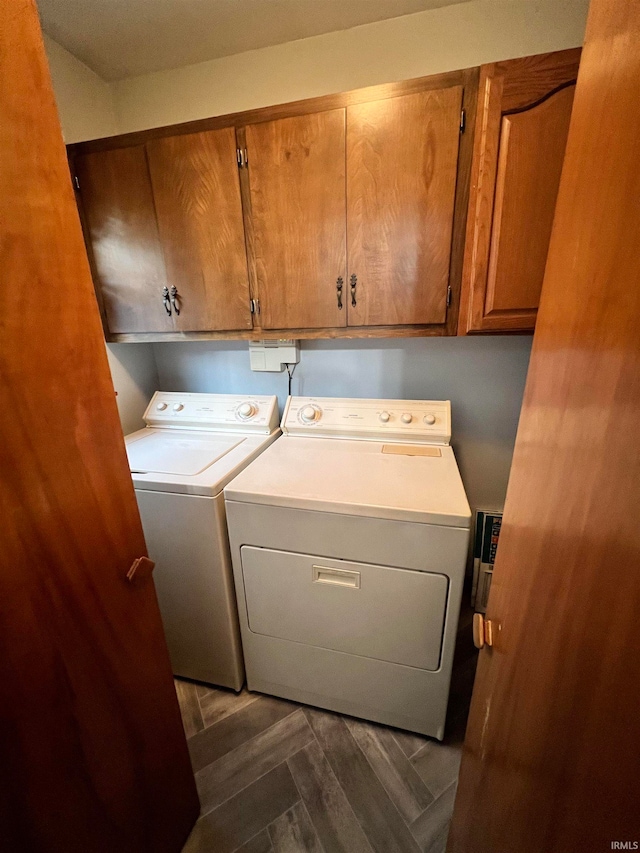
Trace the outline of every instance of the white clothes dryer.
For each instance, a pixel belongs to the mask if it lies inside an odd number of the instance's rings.
[[[450,443],[450,403],[429,401],[289,398],[282,420],[283,436],[224,488],[248,688],[421,733],[442,739],[469,539],[471,512]]]
[[[239,690],[245,680],[222,488],[279,436],[277,397],[155,392],[145,414],[146,427],[126,437],[127,453],[149,554],[155,562],[154,580],[174,674]]]

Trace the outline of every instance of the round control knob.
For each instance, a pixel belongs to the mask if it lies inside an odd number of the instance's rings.
[[[176,403],[173,407],[173,411],[178,412],[184,409],[184,405],[181,403]]]
[[[390,415],[388,411],[384,411],[379,414],[379,420],[384,423],[388,423],[390,419]]]
[[[300,415],[303,422],[307,423],[311,423],[317,420],[320,414],[320,412],[313,406],[308,405],[304,407],[301,411]]]
[[[256,412],[255,406],[248,402],[245,402],[238,407],[237,412],[240,418],[245,419],[250,419]]]
[[[428,425],[432,425],[436,423],[436,419],[435,415],[431,414],[427,414],[424,418],[424,423]]]
[[[412,422],[413,418],[411,414],[409,413],[403,413],[401,417],[402,422],[406,424],[410,424]]]
[[[157,404],[156,409],[159,411],[163,411],[167,409],[167,403],[165,402],[161,402]]]

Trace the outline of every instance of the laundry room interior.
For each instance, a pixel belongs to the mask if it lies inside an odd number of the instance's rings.
[[[0,105],[11,118],[6,173],[9,272],[23,298],[5,303],[7,335],[0,356],[19,414],[4,428],[12,530],[8,553],[29,579],[7,587],[3,649],[24,622],[40,627],[7,658],[5,754],[7,810],[0,827],[9,853],[550,853],[604,849],[640,831],[626,775],[638,750],[614,741],[632,701],[611,705],[630,667],[637,570],[616,588],[601,580],[609,554],[592,544],[585,577],[622,616],[603,660],[616,660],[611,677],[592,672],[593,640],[608,630],[582,591],[578,558],[594,535],[597,477],[585,471],[608,447],[594,415],[600,398],[607,431],[619,405],[608,390],[633,379],[605,359],[605,338],[633,359],[633,338],[594,294],[635,275],[635,258],[605,273],[593,254],[593,273],[574,260],[606,232],[602,256],[633,227],[632,179],[621,183],[640,138],[623,113],[640,89],[639,12],[615,0],[90,0],[4,0],[0,18]],[[586,185],[608,145],[622,180],[604,168],[599,208],[589,207]],[[605,707],[620,719],[600,748],[585,749],[589,732],[600,731]],[[563,662],[534,644],[547,626],[570,651]],[[579,738],[569,722],[587,706],[593,711]],[[595,103],[602,112],[598,130],[584,130]],[[581,819],[554,822],[552,803]],[[619,122],[615,145],[597,134]],[[597,793],[616,786],[617,804]],[[45,346],[60,333],[57,358]]]
[[[465,68],[505,59],[565,50],[582,44],[588,3],[582,0],[559,3],[474,2],[425,4],[439,7],[349,29],[264,48],[203,63],[122,80],[109,84],[45,33],[45,43],[66,144],[253,109]],[[503,505],[531,346],[531,327],[528,333],[455,336],[450,340],[425,338],[302,340],[292,390],[299,395],[451,400],[455,427],[453,441],[472,508],[500,509]],[[287,396],[286,375],[251,372],[247,345],[231,340],[106,345],[125,434],[142,426],[142,417],[153,390],[277,394],[281,409]]]

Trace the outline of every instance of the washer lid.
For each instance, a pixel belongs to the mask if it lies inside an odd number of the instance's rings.
[[[128,441],[126,448],[132,474],[160,473],[187,476],[195,476],[208,468],[240,444],[245,439],[237,436],[219,436],[207,434],[169,432],[168,430],[146,429],[137,440]]]
[[[133,482],[137,490],[208,496],[219,494],[226,484],[279,436],[279,430],[267,435],[254,432],[243,435],[236,432],[227,434],[189,429],[183,430],[147,427],[127,436],[125,440]]]
[[[430,446],[410,444],[390,444],[382,442],[286,436],[280,439],[227,485],[224,498],[234,501],[468,528],[470,524],[471,512],[451,446]]]

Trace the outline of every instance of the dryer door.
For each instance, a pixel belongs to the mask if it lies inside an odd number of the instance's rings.
[[[448,578],[444,575],[244,546],[241,550],[249,629],[254,633],[433,671],[439,668],[448,592]]]

